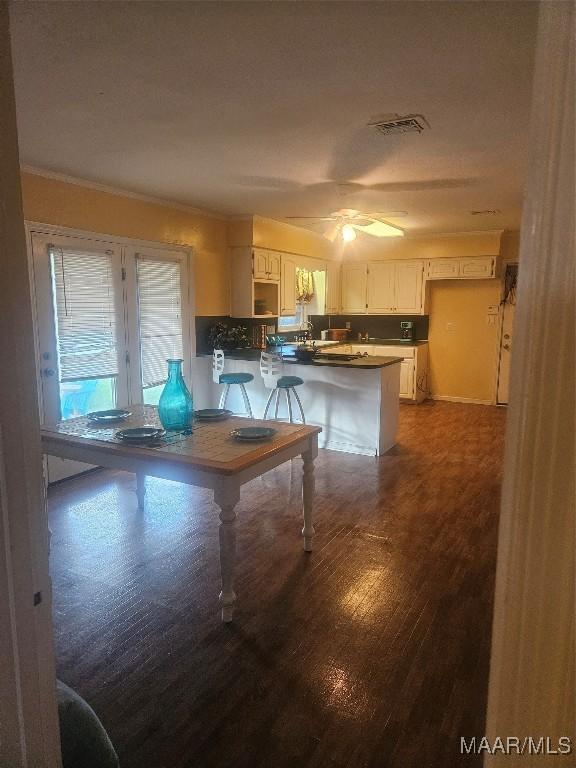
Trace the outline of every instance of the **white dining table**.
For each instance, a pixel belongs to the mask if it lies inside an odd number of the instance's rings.
[[[221,579],[220,602],[222,621],[231,622],[237,598],[234,589],[234,574],[236,555],[236,508],[242,485],[289,460],[300,456],[303,461],[302,493],[303,521],[302,531],[304,551],[312,552],[314,489],[314,461],[317,455],[320,427],[298,424],[233,417],[218,421],[196,423],[191,434],[170,434],[153,445],[132,445],[116,437],[118,429],[145,426],[159,426],[157,409],[153,406],[137,405],[129,407],[131,415],[121,423],[101,425],[82,417],[62,421],[54,425],[44,425],[41,431],[42,449],[45,454],[135,473],[137,478],[136,491],[139,509],[145,514],[145,476],[153,476],[214,490],[214,502],[219,506],[219,536]],[[271,427],[277,431],[271,439],[255,442],[239,441],[230,434],[235,428],[248,426]]]

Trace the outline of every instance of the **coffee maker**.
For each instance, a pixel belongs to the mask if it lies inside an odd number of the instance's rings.
[[[400,338],[402,342],[408,343],[412,343],[414,340],[414,321],[400,321]]]

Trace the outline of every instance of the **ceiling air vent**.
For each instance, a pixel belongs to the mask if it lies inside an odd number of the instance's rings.
[[[420,133],[430,126],[423,115],[417,114],[402,116],[396,114],[388,116],[377,121],[369,123],[368,126],[375,129],[384,135],[391,135],[407,133]]]

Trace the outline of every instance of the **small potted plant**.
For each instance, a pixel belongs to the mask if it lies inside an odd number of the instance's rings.
[[[239,325],[230,327],[228,324],[219,322],[209,327],[208,338],[210,346],[214,349],[220,349],[229,350],[250,347],[250,342],[246,326]]]

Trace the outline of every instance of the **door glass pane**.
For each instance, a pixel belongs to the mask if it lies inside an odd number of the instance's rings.
[[[101,378],[60,381],[61,418],[65,419],[83,415],[92,411],[105,410],[116,407],[117,399],[117,381],[116,377]]]
[[[50,247],[50,261],[57,346],[61,418],[68,418],[84,414],[90,411],[116,407],[117,400],[118,354],[113,264],[112,255],[100,252],[83,252],[78,250]]]
[[[179,359],[183,357],[181,283],[181,268],[179,262],[137,256],[136,263],[140,341],[141,382],[144,403],[157,405],[167,374],[166,359]]]

